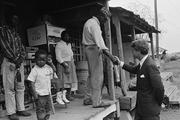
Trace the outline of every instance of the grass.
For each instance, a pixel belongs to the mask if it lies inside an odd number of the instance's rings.
[[[170,61],[163,63],[161,63],[161,67],[160,71],[163,72],[172,72],[173,74],[173,81],[172,83],[178,87],[180,90],[180,59],[175,59],[177,60]],[[180,110],[178,105],[177,109],[173,109],[175,108],[171,109],[171,108],[167,109],[167,111],[162,111],[160,115],[161,116],[161,120],[179,120],[180,114]]]

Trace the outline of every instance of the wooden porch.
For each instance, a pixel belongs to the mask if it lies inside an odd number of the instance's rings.
[[[64,105],[55,104],[55,114],[52,114],[50,118],[50,120],[104,120],[105,117],[112,113],[117,113],[117,109],[120,110],[119,105],[119,101],[112,101],[107,99],[103,99],[104,102],[107,102],[112,104],[108,107],[104,108],[92,108],[92,105],[84,106],[83,103],[83,99],[77,98],[73,101],[71,101],[71,103],[67,105],[67,107]],[[20,117],[20,120],[34,120],[38,119],[36,117],[35,108],[31,103],[30,105],[25,107],[27,107],[28,111],[33,115],[29,117]],[[7,116],[3,117],[1,117],[0,120],[8,120]]]

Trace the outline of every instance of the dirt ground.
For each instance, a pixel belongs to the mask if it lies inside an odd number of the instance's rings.
[[[180,109],[178,108],[171,108],[167,110],[163,110],[160,115],[161,120],[180,120]]]
[[[173,74],[173,84],[177,85],[180,90],[180,59],[179,59],[175,61],[171,61],[166,63],[161,63],[161,67],[160,70],[162,72],[172,72]]]
[[[180,58],[179,60],[167,62],[168,63],[161,63],[161,72],[172,72],[173,74],[173,79],[172,83],[178,87],[179,90],[180,88]],[[160,117],[161,115],[161,120],[180,120],[180,107],[177,103],[177,105],[174,105],[167,109],[162,110],[161,114]]]

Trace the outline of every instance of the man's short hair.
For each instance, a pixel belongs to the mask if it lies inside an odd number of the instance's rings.
[[[67,33],[69,36],[69,31],[65,30],[63,32],[62,30],[61,37],[63,40],[65,36]]]
[[[93,16],[99,17],[98,16],[111,17],[111,14],[109,10],[105,7],[100,7],[102,8],[98,8],[97,10],[92,9],[92,12]]]
[[[111,17],[111,13],[110,12],[106,7],[102,7],[100,10],[100,13],[106,16],[107,17]]]
[[[136,51],[140,51],[140,53],[144,55],[148,54],[149,50],[149,45],[147,40],[139,39],[141,40],[136,40],[132,42],[131,47],[135,49]]]

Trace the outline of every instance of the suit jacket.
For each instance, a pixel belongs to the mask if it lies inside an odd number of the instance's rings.
[[[152,58],[148,56],[146,60],[144,62],[141,68],[140,69],[140,65],[135,66],[135,67],[125,64],[123,65],[123,69],[124,69],[132,73],[137,74],[137,81],[136,86],[137,92],[136,111],[140,116],[148,117],[151,116],[157,115],[160,113],[161,105],[164,95],[164,87],[162,83],[160,73],[155,63]]]

